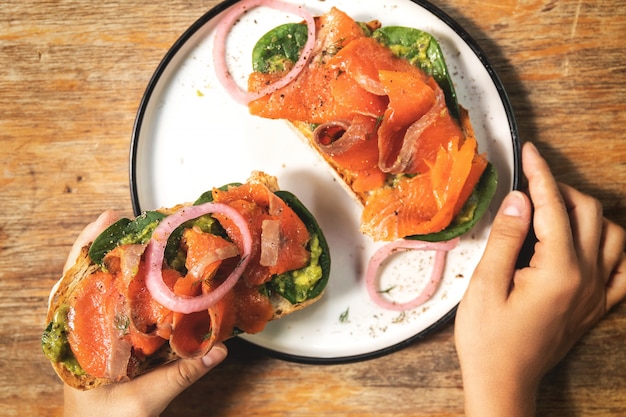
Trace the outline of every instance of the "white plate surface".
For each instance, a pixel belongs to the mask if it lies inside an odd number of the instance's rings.
[[[359,232],[360,210],[334,178],[329,168],[283,122],[263,119],[249,115],[247,108],[234,101],[217,80],[212,59],[214,33],[225,3],[210,11],[193,25],[169,51],[150,82],[138,113],[131,151],[131,181],[134,209],[138,212],[194,200],[206,190],[232,182],[244,182],[253,170],[262,170],[278,178],[280,187],[297,195],[318,219],[331,248],[332,272],[324,298],[312,307],[272,323],[261,334],[240,336],[281,356],[295,360],[317,362],[361,360],[391,352],[424,336],[452,316],[483,250],[493,214],[507,191],[517,186],[519,142],[509,103],[496,75],[469,36],[443,13],[428,3],[405,0],[301,0],[289,2],[303,5],[315,15],[322,14],[334,5],[360,21],[379,20],[385,25],[411,26],[430,32],[440,43],[456,88],[459,102],[469,110],[481,151],[485,151],[499,173],[498,190],[490,209],[483,219],[448,256],[443,282],[434,297],[420,308],[403,313],[383,310],[370,301],[363,283],[363,276],[368,260],[380,245]],[[232,30],[227,46],[229,65],[236,79],[243,84],[251,69],[250,54],[255,41],[268,30],[280,23],[301,20],[295,16],[267,8],[258,8],[247,14]],[[388,259],[382,277],[384,289],[393,286],[408,294],[416,294],[429,276],[432,252],[405,252]]]

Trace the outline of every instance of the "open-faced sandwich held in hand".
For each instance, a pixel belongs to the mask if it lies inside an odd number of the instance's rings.
[[[278,26],[260,38],[252,53],[253,67],[245,94],[235,88],[228,78],[228,71],[220,62],[216,64],[224,82],[235,98],[248,105],[251,114],[266,118],[283,119],[290,123],[325,160],[352,194],[362,205],[361,231],[375,240],[388,241],[405,238],[429,241],[447,241],[463,234],[475,225],[487,209],[495,191],[497,179],[495,169],[479,151],[468,113],[458,102],[439,44],[431,35],[417,29],[395,26],[383,27],[379,21],[364,23],[356,21],[335,7],[321,16],[309,17],[303,8],[287,5],[287,10],[303,17],[304,23],[288,23]],[[223,22],[216,39],[215,58],[219,61],[224,51],[216,46],[223,44],[228,25],[247,8],[259,6],[281,7],[280,1],[244,0],[236,5]]]
[[[216,343],[242,332],[259,333],[268,322],[310,305],[322,296],[328,280],[330,269],[330,253],[324,236],[313,216],[293,194],[279,189],[275,178],[256,171],[246,183],[226,185],[203,194],[195,203],[147,212],[132,220],[122,219],[112,225],[82,251],[75,265],[67,271],[51,294],[46,328],[42,339],[44,352],[63,381],[72,387],[83,389],[130,379],[177,358],[202,357]]]

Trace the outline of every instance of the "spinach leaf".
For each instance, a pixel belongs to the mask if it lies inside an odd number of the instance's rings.
[[[308,279],[303,279],[303,275],[311,271],[297,271],[280,275],[275,278],[277,282],[271,281],[268,284],[269,289],[278,293],[292,303],[298,303],[319,296],[326,287],[330,275],[331,265],[330,249],[323,233],[315,218],[312,214],[297,197],[288,191],[281,190],[274,193],[278,196],[289,206],[304,223],[311,236],[311,246],[312,258],[321,269],[321,274],[318,279],[314,280]],[[320,256],[313,256],[316,254]]]
[[[304,46],[308,37],[308,29],[305,24],[295,23],[288,23],[276,27],[268,32],[259,39],[253,48],[252,57],[253,68],[255,72],[268,73],[272,73],[281,72],[287,70],[292,64],[298,60],[301,50]]]
[[[124,232],[131,220],[127,218],[122,218],[105,229],[92,243],[89,250],[89,257],[97,264],[101,264],[104,257],[108,252],[117,247],[120,240],[124,235]]]
[[[124,244],[146,243],[151,238],[152,232],[156,226],[165,216],[164,214],[156,211],[147,211],[133,220],[126,218],[121,219],[111,225],[100,234],[93,242],[89,250],[89,257],[97,264],[102,264],[104,258],[106,254],[118,246]]]

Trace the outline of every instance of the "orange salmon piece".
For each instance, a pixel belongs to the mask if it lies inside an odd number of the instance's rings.
[[[378,141],[375,133],[378,125],[378,120],[369,116],[357,115],[352,120],[347,128],[342,124],[337,125],[327,124],[325,129],[318,128],[315,134],[316,145],[331,163],[346,171],[350,172],[352,181],[351,186],[357,192],[369,191],[383,186],[387,175],[379,169],[378,162]],[[349,146],[345,146],[345,142],[340,146],[338,141],[346,141],[350,142]]]
[[[134,325],[139,332],[146,333],[154,332],[165,339],[169,337],[171,322],[171,311],[154,300],[147,288],[145,281],[146,272],[144,263],[142,262],[139,267],[138,273],[128,286],[127,295],[128,300],[131,310],[131,319]],[[176,270],[170,269],[164,269],[162,272],[164,282],[171,288],[180,276]]]
[[[117,289],[114,276],[109,273],[98,271],[82,280],[72,296],[71,308],[81,314],[70,313],[70,326],[71,330],[68,334],[68,341],[72,351],[80,365],[87,373],[96,377],[107,377],[107,363],[112,351],[111,337],[115,337],[121,340],[125,338],[125,333],[120,324],[116,324],[116,306],[122,296]]]
[[[365,170],[354,172],[354,179],[351,185],[351,188],[358,193],[367,192],[377,189],[383,186],[388,176],[377,167],[369,170]]]
[[[130,323],[129,330],[136,340],[133,345],[137,350],[142,350],[140,346],[142,335],[149,336],[157,335],[164,339],[168,339],[171,326],[171,311],[155,301],[149,292],[145,282],[146,268],[141,256],[143,249],[140,245],[121,245],[110,251],[105,258],[105,264],[108,271],[115,276],[115,280],[118,291],[125,296],[129,313]],[[171,269],[162,270],[162,275],[166,284],[171,288],[181,274]],[[150,344],[157,341],[145,341]]]
[[[267,267],[260,265],[261,247],[261,237],[262,223],[264,215],[262,208],[253,202],[243,200],[222,201],[227,198],[220,193],[220,197],[217,201],[226,203],[238,211],[243,217],[247,219],[248,225],[251,232],[252,241],[250,258],[250,262],[241,277],[250,285],[259,285],[269,280],[271,276]],[[242,250],[243,246],[243,242],[239,228],[234,223],[229,217],[219,214],[212,214],[220,223],[234,243]]]
[[[363,30],[358,23],[344,12],[333,6],[328,12],[316,18],[316,38],[321,46],[321,53],[333,53],[342,48],[353,40],[364,36]]]
[[[403,135],[409,126],[428,112],[435,103],[436,97],[435,92],[430,83],[418,72],[413,71],[407,72],[383,70],[378,71],[379,79],[390,100],[388,109],[385,112],[381,127],[381,130],[388,128]]]
[[[328,61],[328,66],[334,68],[338,68],[349,77],[355,80],[358,85],[367,91],[380,96],[386,96],[387,92],[381,82],[379,75],[379,71],[395,71],[408,72],[419,78],[426,79],[425,73],[413,66],[405,60],[397,57],[387,48],[382,45],[372,38],[363,36],[355,39],[346,45],[334,56]]]
[[[173,313],[173,328],[170,344],[181,357],[192,358],[202,356],[217,342],[232,337],[235,328],[248,332],[257,332],[263,329],[267,321],[271,319],[273,312],[268,298],[260,294],[258,288],[248,286],[245,281],[239,280],[233,289],[227,295],[205,311],[188,314]],[[178,280],[174,287],[174,292],[179,295],[194,296],[211,292],[221,284],[234,268],[234,258],[229,258],[222,261],[216,261],[203,267],[202,277],[187,276]],[[191,271],[198,262],[203,263],[205,254],[233,244],[220,237],[205,233],[195,229],[189,229],[184,231],[184,241],[187,248],[187,268]],[[222,264],[227,268],[221,269]]]
[[[368,199],[362,214],[361,230],[377,240],[393,240],[407,236],[439,232],[448,226],[456,213],[457,204],[474,164],[476,143],[473,139],[469,139],[459,148],[456,141],[448,148],[440,148],[434,164],[429,171],[424,174],[402,179],[393,187],[389,187],[373,192]]]
[[[432,197],[432,187],[428,173],[410,178],[405,178],[397,182],[394,187],[386,187],[373,191],[366,200],[361,219],[361,231],[376,240],[393,240],[399,237],[404,237],[403,232],[413,224],[424,224],[437,210],[435,201]]]
[[[274,311],[270,299],[266,296],[260,293],[258,288],[247,286],[244,281],[239,281],[233,290],[233,297],[234,309],[236,313],[236,327],[246,333],[251,334],[257,333],[261,331],[265,328],[267,322],[273,317]],[[232,328],[230,333],[232,334]]]
[[[389,103],[387,97],[370,92],[363,88],[359,81],[347,73],[340,70],[336,67],[331,67],[326,70],[330,75],[327,82],[327,87],[330,97],[329,102],[332,103],[332,108],[324,121],[335,119],[335,120],[346,119],[358,115],[369,116],[375,118],[381,116]],[[313,91],[320,86],[307,85],[308,89]],[[314,101],[309,105],[315,105]]]
[[[313,69],[306,67],[294,81],[272,93],[249,103],[249,110],[251,114],[270,119],[285,119],[301,121],[312,123],[320,123],[332,116],[335,112],[332,95],[329,88],[311,88],[311,86],[327,86],[333,78],[332,74],[319,68]],[[253,73],[250,78],[248,87],[249,91],[256,91],[272,81],[277,76],[257,73]]]
[[[148,290],[145,281],[145,265],[142,261],[139,266],[138,272],[128,286],[127,295],[130,311],[131,326],[130,335],[134,351],[138,355],[148,356],[155,353],[170,337],[172,324],[172,312],[154,300]],[[164,282],[171,288],[181,275],[174,269],[163,269],[162,274]]]
[[[184,358],[194,358],[202,356],[211,348],[215,341],[216,334],[219,333],[219,321],[214,319],[211,309],[187,314],[173,312],[172,333],[170,339],[170,344],[173,350],[180,356]],[[203,285],[201,281],[196,279],[189,275],[178,280],[174,287],[174,294],[193,297],[201,294]]]
[[[349,118],[356,114],[369,115],[375,117],[383,112],[386,107],[387,102],[386,98],[366,91],[359,85],[355,79],[342,72],[339,68],[312,64],[304,69],[292,82],[274,92],[249,103],[249,110],[251,114],[270,119],[284,119],[318,124],[329,120]],[[275,74],[252,73],[249,79],[248,90],[257,91],[278,78]]]
[[[397,174],[402,173],[422,173],[427,171],[429,164],[433,163],[440,147],[448,147],[453,140],[463,139],[463,133],[446,108],[443,92],[433,78],[425,78],[416,68],[415,71],[400,72],[379,70],[380,80],[388,94],[390,102],[378,131],[381,168],[385,171]]]
[[[477,149],[478,145],[469,116],[466,109],[461,108],[461,126],[467,140],[473,141],[476,145],[476,151],[470,172],[467,178],[455,209],[455,215],[459,213],[467,200],[479,182],[488,164],[488,160],[485,154],[478,154]]]
[[[173,289],[175,294],[193,297],[209,292],[209,284],[214,278],[223,262],[221,259],[213,260],[207,258],[217,250],[231,246],[232,243],[219,236],[203,232],[198,229],[193,228],[183,231],[183,241],[187,252],[186,267],[189,272],[198,268],[201,276],[194,276],[190,273],[176,281]],[[207,353],[216,341],[220,331],[221,321],[221,311],[224,307],[224,301],[220,300],[217,304],[204,311],[187,314],[173,312],[172,334],[170,340],[170,344],[181,357],[188,358],[200,357]]]
[[[234,244],[219,236],[203,232],[198,229],[186,229],[183,234],[183,241],[187,250],[186,255],[186,260],[185,264],[188,272],[199,268],[201,272],[201,276],[193,277],[198,280],[210,280],[215,274],[217,270],[222,264],[222,260],[214,260],[212,263],[209,255],[216,251],[231,247]],[[230,257],[224,258],[229,259]]]

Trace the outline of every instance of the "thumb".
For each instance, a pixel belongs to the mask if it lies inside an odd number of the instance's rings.
[[[510,283],[514,273],[518,256],[528,233],[530,225],[531,211],[530,199],[523,193],[519,191],[512,191],[505,198],[493,222],[492,227],[483,256],[477,267],[474,276],[480,279],[490,279],[489,286],[494,288],[499,294],[508,294]]]
[[[170,402],[180,394],[226,358],[227,354],[227,348],[223,343],[217,343],[203,358],[193,359],[180,359],[156,369],[142,376],[142,385],[147,389],[141,390],[145,400],[144,409],[150,409],[149,415],[160,415]]]

